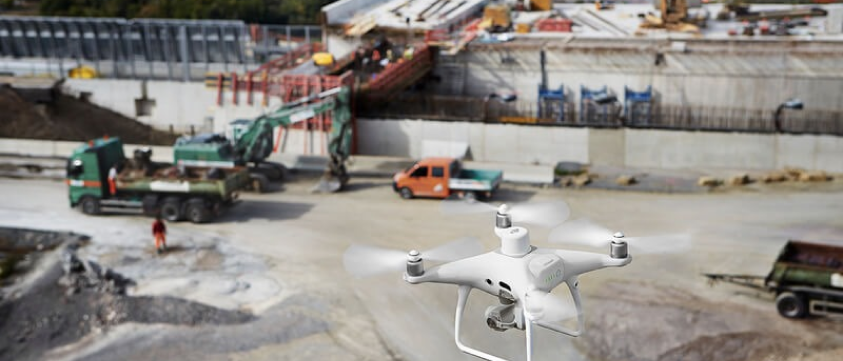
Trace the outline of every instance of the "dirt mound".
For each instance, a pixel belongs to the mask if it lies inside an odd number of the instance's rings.
[[[784,360],[836,347],[839,333],[840,323],[819,319],[808,322],[796,322],[779,317],[771,304],[769,311],[762,312],[736,304],[709,300],[687,289],[645,282],[636,283],[609,282],[589,298],[590,306],[610,312],[592,312],[587,319],[587,335],[578,340],[579,345],[592,359],[635,361],[672,361],[676,360],[691,361],[715,360],[722,361],[748,361]]]
[[[77,341],[87,334],[106,331],[109,327],[126,322],[175,324],[179,325],[220,324],[239,324],[253,320],[254,316],[245,312],[225,310],[191,301],[170,297],[134,297],[126,295],[126,288],[134,284],[132,280],[96,263],[78,258],[74,250],[79,247],[78,236],[72,236],[67,243],[40,255],[40,262],[30,270],[28,275],[19,277],[31,276],[25,287],[11,287],[1,290],[5,293],[0,302],[0,353],[4,358],[18,360],[37,359],[51,349]],[[6,235],[11,233],[20,235],[23,242],[16,242],[28,250],[32,248],[28,241],[51,237],[33,237],[24,232],[0,232]]]
[[[125,143],[160,145],[172,145],[178,135],[156,130],[148,126],[114,112],[64,94],[56,94],[54,102],[45,104],[34,104],[26,101],[9,87],[1,87],[0,93],[0,137],[54,140],[84,141],[106,135],[120,137]]]
[[[756,332],[742,332],[740,333],[729,333],[712,336],[704,336],[667,352],[659,357],[658,361],[706,361],[710,360],[727,361],[762,361],[771,360],[773,356],[779,359],[786,359],[792,356],[801,354],[804,346],[800,340],[796,337],[773,333],[767,334]]]

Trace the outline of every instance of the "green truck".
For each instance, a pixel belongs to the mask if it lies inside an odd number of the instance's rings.
[[[768,275],[764,276],[725,274],[704,274],[712,282],[723,281],[775,294],[778,312],[785,318],[801,318],[811,315],[827,315],[843,313],[843,247],[831,245],[790,240],[785,244]]]
[[[150,216],[158,215],[170,221],[188,220],[195,223],[203,223],[209,221],[225,207],[233,204],[237,197],[238,191],[249,184],[249,172],[243,167],[226,168],[175,166],[151,161],[151,149],[135,149],[133,159],[128,159],[124,156],[123,145],[119,138],[103,138],[93,140],[75,149],[67,161],[66,182],[68,186],[70,207],[77,207],[85,214],[99,214],[104,208],[137,209]]]

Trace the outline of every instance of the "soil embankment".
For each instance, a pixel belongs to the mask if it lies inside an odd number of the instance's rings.
[[[54,140],[84,141],[105,135],[120,137],[125,143],[159,145],[172,145],[178,135],[156,130],[149,126],[107,109],[101,108],[86,101],[56,92],[52,102],[41,104],[28,102],[12,89],[8,87],[0,87],[0,137]]]

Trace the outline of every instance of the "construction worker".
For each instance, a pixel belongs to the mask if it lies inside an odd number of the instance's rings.
[[[152,225],[152,231],[155,241],[156,252],[159,254],[166,250],[166,226],[162,219],[160,215],[156,215],[156,218]]]
[[[109,187],[109,191],[112,196],[116,194],[116,178],[118,173],[117,171],[117,167],[118,166],[114,165],[109,170],[107,179]]]

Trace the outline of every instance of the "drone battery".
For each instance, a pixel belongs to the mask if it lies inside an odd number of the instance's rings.
[[[554,288],[564,280],[564,263],[562,259],[555,255],[547,254],[539,255],[533,258],[528,265],[530,271],[535,278],[537,286],[544,289],[549,290]]]

